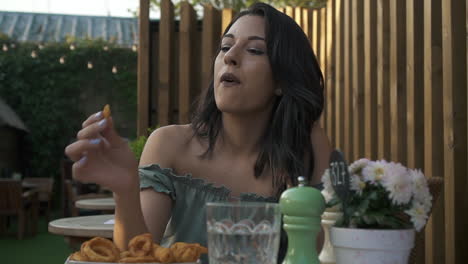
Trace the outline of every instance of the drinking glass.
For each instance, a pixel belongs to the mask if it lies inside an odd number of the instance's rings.
[[[242,202],[232,203],[207,203],[207,221],[209,264],[216,264],[220,263],[227,264],[273,264],[277,262],[277,256],[279,247],[281,220],[281,216],[278,204],[272,203]]]

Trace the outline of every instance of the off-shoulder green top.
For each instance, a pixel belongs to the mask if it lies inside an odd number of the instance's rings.
[[[156,164],[139,167],[140,189],[152,188],[157,192],[165,193],[169,195],[174,202],[171,217],[167,226],[162,240],[161,245],[168,246],[175,242],[199,243],[207,247],[206,221],[205,204],[208,202],[218,202],[231,200],[231,190],[223,186],[217,186],[202,179],[198,178],[193,178],[191,174],[181,175],[176,175],[172,169],[168,168],[162,168]],[[239,198],[240,201],[277,202],[276,197],[263,197],[253,193],[242,193]]]

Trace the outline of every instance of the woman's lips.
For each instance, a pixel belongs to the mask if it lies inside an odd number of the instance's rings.
[[[226,87],[230,87],[239,85],[240,83],[240,81],[238,77],[231,73],[225,73],[221,76],[220,81],[220,83]]]

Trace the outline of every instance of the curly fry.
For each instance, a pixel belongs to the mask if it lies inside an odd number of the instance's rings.
[[[131,251],[122,251],[124,252],[120,252],[120,259],[130,257],[132,257],[131,253],[129,252]]]
[[[201,254],[207,253],[207,248],[204,247],[197,243],[191,243],[177,242],[172,245],[171,248],[172,251],[176,262],[193,262],[197,261],[200,257]]]
[[[81,261],[89,261],[89,259],[79,251],[72,253],[69,257],[70,260]]]
[[[131,252],[132,256],[137,257],[146,256],[150,255],[153,248],[153,242],[152,237],[150,233],[147,233],[136,236],[130,240],[128,247],[130,252]]]
[[[155,259],[152,257],[154,256],[142,256],[138,257],[129,257],[123,258],[119,260],[119,263],[148,263],[155,262]]]
[[[162,247],[158,246],[153,246],[153,252],[152,252],[154,259],[155,257],[156,262],[165,263],[171,263],[175,262],[175,258],[174,257],[171,249],[169,248]]]
[[[104,118],[108,118],[111,114],[111,112],[109,104],[107,104],[104,106],[103,113]]]
[[[99,262],[114,262],[119,259],[120,253],[118,249],[113,242],[107,239],[100,237],[96,237],[82,244],[81,253],[85,255],[90,261]]]

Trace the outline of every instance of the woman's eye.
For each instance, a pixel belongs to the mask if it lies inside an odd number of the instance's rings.
[[[261,50],[257,49],[248,49],[249,52],[255,55],[261,55],[265,53]]]
[[[225,46],[221,46],[221,50],[222,52],[226,52],[229,51],[230,47],[231,46],[223,45]]]

